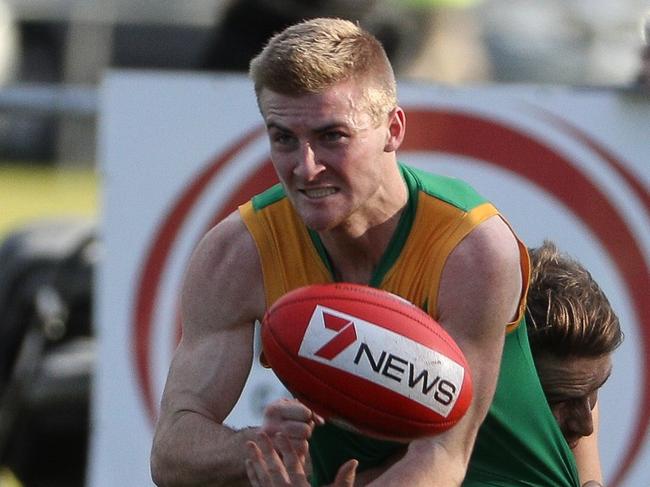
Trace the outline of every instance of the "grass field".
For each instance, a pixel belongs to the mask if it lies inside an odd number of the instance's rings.
[[[38,218],[61,216],[77,216],[94,217],[98,211],[98,179],[94,170],[90,169],[64,168],[65,169],[26,165],[0,164],[0,238],[13,229]]]
[[[0,487],[20,487],[21,485],[9,471],[0,467]]]

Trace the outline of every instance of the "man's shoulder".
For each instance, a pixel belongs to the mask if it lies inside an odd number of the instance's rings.
[[[515,235],[512,230],[500,216],[492,216],[474,228],[459,244],[454,251],[456,255],[468,262],[472,270],[484,266],[498,272],[503,269],[503,265],[510,263],[519,267],[520,257],[520,249]]]
[[[261,277],[260,265],[254,243],[238,212],[234,212],[213,227],[201,240],[193,253],[188,270],[188,280],[196,279],[203,285],[211,283],[208,287],[213,287],[217,283],[226,280],[232,284],[250,281]],[[234,276],[238,276],[238,279],[230,279]],[[244,288],[251,284],[243,284]]]
[[[261,268],[255,245],[238,212],[234,212],[210,230],[203,238],[192,255],[185,277],[183,288],[183,306],[185,322],[198,324],[205,323],[209,328],[220,322],[217,317],[228,315],[234,324],[260,317],[264,304]],[[224,319],[222,323],[227,324],[231,322]]]
[[[428,195],[448,203],[462,210],[468,211],[489,201],[477,191],[467,182],[457,178],[432,173],[403,164],[401,166],[406,183],[411,191],[421,191]]]

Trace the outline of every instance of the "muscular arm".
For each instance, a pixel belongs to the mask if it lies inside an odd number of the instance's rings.
[[[157,485],[165,486],[184,485],[248,485],[242,459],[245,455],[245,442],[253,437],[253,430],[234,431],[221,424],[234,406],[242,390],[252,363],[254,321],[262,315],[264,307],[263,287],[260,267],[254,243],[237,214],[233,214],[208,233],[197,248],[191,259],[186,275],[182,293],[183,336],[173,358],[162,399],[160,413],[154,437],[151,460],[152,477]]]
[[[410,444],[405,456],[369,485],[448,486],[460,485],[463,479],[478,429],[488,411],[496,386],[505,335],[505,325],[514,318],[521,293],[522,279],[519,265],[520,257],[515,239],[508,227],[500,218],[494,217],[482,224],[463,240],[450,256],[443,271],[438,300],[439,321],[455,339],[466,356],[472,372],[474,391],[472,404],[465,416],[455,427],[438,436],[415,441]]]

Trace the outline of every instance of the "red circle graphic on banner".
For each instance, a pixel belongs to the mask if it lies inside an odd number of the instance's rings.
[[[548,192],[573,212],[596,236],[611,258],[622,278],[639,324],[644,357],[642,382],[639,387],[640,407],[634,431],[611,485],[615,486],[622,481],[641,449],[650,421],[650,301],[646,298],[650,285],[649,270],[639,243],[624,219],[601,189],[595,185],[565,157],[531,136],[495,120],[463,112],[412,107],[407,109],[409,129],[400,151],[435,152],[467,157],[514,173]],[[163,273],[173,246],[191,210],[222,170],[244,149],[264,134],[263,126],[248,133],[204,168],[174,203],[153,239],[141,270],[133,311],[133,355],[144,406],[152,422],[157,413],[152,384],[150,361],[150,348],[152,329],[152,317]],[[645,208],[650,211],[648,192],[626,171],[625,166],[603,147],[571,124],[553,116],[564,133],[596,153],[629,184]],[[252,196],[265,188],[274,176],[270,161],[265,160],[236,190],[209,224],[214,224]]]

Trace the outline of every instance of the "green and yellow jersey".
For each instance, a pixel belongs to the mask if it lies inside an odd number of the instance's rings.
[[[517,320],[503,325],[509,328],[497,391],[487,419],[481,427],[464,485],[469,487],[526,485],[574,487],[578,485],[577,471],[573,457],[546,402],[535,370],[523,320],[526,293],[522,293]],[[463,238],[482,222],[500,212],[465,183],[455,179],[433,175],[402,165],[401,171],[409,192],[407,208],[402,214],[396,231],[369,284],[396,294],[420,306],[437,320],[437,299],[441,274],[447,258]],[[257,246],[262,266],[267,307],[288,291],[309,284],[333,282],[332,266],[318,235],[304,226],[280,185],[276,185],[240,207],[240,213]],[[352,457],[360,461],[359,470],[379,465],[404,447],[400,444],[372,439],[329,424],[315,429],[310,444],[314,486],[331,483],[340,465]],[[525,288],[528,284],[529,260],[524,244],[518,240]]]

